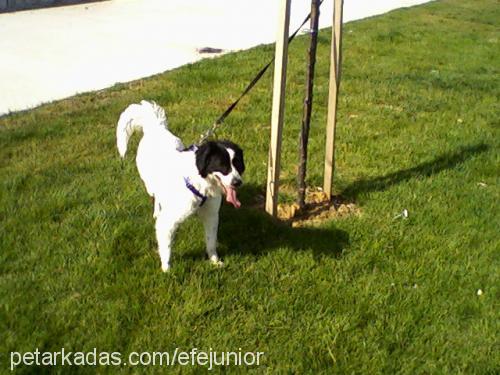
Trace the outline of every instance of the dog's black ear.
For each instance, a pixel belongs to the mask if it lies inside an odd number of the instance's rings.
[[[210,156],[213,153],[216,146],[213,142],[206,142],[199,146],[199,147],[196,151],[196,165],[199,173],[203,178],[207,177],[208,173],[208,168],[209,164]]]

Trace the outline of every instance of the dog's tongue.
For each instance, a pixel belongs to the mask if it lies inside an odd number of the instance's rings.
[[[226,198],[227,202],[231,203],[235,208],[239,208],[241,205],[240,201],[237,199],[236,192],[234,188],[230,186],[225,186],[226,194]]]

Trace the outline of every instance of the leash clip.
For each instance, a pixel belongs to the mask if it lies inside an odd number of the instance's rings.
[[[216,137],[216,130],[220,124],[221,123],[215,122],[212,126],[212,127],[208,129],[205,133],[201,134],[199,142],[199,144],[201,144],[207,140],[209,138],[215,135]]]

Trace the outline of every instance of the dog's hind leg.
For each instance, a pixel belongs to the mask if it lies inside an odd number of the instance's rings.
[[[199,216],[203,223],[205,232],[206,250],[210,262],[218,266],[222,266],[223,264],[218,255],[216,250],[217,242],[217,237],[219,218],[219,211],[221,203],[221,196],[216,196],[218,197],[209,198],[205,203],[198,211]]]
[[[171,248],[175,232],[177,228],[182,221],[182,218],[175,218],[169,215],[164,211],[157,216],[156,221],[156,234],[158,245],[159,254],[161,259],[161,266],[163,271],[165,272],[169,270],[170,264]]]

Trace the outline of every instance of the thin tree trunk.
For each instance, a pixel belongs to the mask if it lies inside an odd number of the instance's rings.
[[[300,155],[298,175],[298,203],[301,209],[305,206],[305,198],[306,186],[305,181],[307,168],[308,144],[311,114],[312,110],[314,73],[316,57],[319,11],[319,0],[311,0],[310,42],[308,54],[308,69],[306,79],[306,92],[304,102],[304,106],[302,124],[299,143],[299,151]]]

